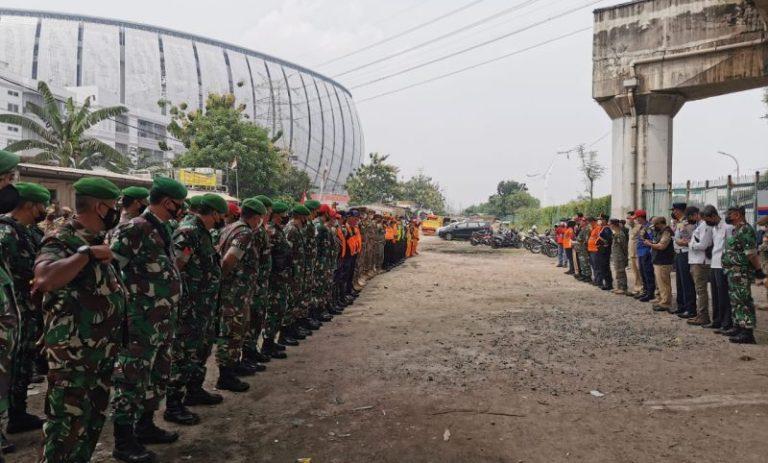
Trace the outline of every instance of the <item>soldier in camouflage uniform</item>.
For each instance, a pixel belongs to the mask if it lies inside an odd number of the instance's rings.
[[[199,416],[186,409],[185,405],[216,405],[223,400],[221,395],[209,393],[202,388],[202,381],[205,376],[205,362],[211,328],[218,320],[218,299],[221,270],[219,257],[213,245],[209,232],[215,224],[223,220],[223,216],[227,211],[227,202],[217,194],[205,194],[198,197],[193,211],[182,220],[172,236],[176,263],[181,275],[183,290],[179,306],[177,326],[173,337],[171,370],[167,393],[166,409],[164,413],[164,420],[186,425],[199,423]]]
[[[114,363],[119,347],[121,327],[124,313],[126,292],[111,262],[113,254],[103,242],[103,233],[117,223],[119,216],[115,205],[121,191],[108,180],[97,178],[84,178],[75,183],[77,215],[48,234],[36,259],[32,296],[42,295],[42,305],[45,321],[44,348],[49,364],[46,410],[47,420],[43,427],[44,439],[41,462],[46,463],[89,463],[105,420],[105,411],[108,404]]]
[[[243,347],[243,361],[253,368],[259,370],[265,369],[260,362],[270,362],[270,357],[261,352],[257,341],[265,327],[269,301],[269,282],[272,266],[270,239],[268,229],[268,219],[271,214],[272,203],[271,199],[262,195],[254,197],[265,206],[266,211],[264,223],[254,232],[254,239],[257,247],[262,253],[259,259],[259,266],[257,280],[259,284],[258,291],[254,296],[251,313],[251,322],[250,327],[246,334]]]
[[[115,449],[112,455],[119,460],[134,462],[148,454],[152,456],[141,444],[170,443],[178,440],[178,434],[158,428],[153,422],[154,414],[165,395],[171,367],[171,347],[181,290],[180,275],[176,267],[171,234],[167,222],[172,219],[179,219],[187,193],[183,185],[170,178],[156,177],[150,192],[150,207],[139,216],[119,226],[113,235],[110,245],[129,291],[127,310],[128,345],[119,353],[115,375],[115,392],[113,400],[115,432]]]
[[[280,329],[287,311],[290,288],[293,269],[291,244],[285,234],[283,221],[287,220],[288,205],[281,201],[274,201],[268,229],[269,234],[272,263],[272,269],[269,282],[269,306],[263,344],[263,353],[275,359],[282,359],[286,358],[284,345],[277,343],[275,339]]]
[[[623,232],[621,224],[618,219],[610,219],[610,226],[612,233],[610,260],[615,277],[616,287],[613,291],[613,294],[628,295],[628,285],[626,269],[628,265],[628,236]]]
[[[298,205],[292,209],[292,219],[285,229],[286,237],[291,247],[291,256],[292,268],[288,301],[288,308],[282,323],[279,341],[282,345],[293,346],[299,345],[297,339],[303,339],[302,335],[296,330],[296,322],[301,317],[303,300],[305,296],[307,259],[305,246],[304,223],[309,215],[309,211],[304,205]]]
[[[589,254],[587,249],[587,245],[591,230],[591,227],[582,219],[579,224],[579,230],[573,246],[577,256],[579,272],[580,273],[574,276],[581,281],[590,282],[592,281],[592,276],[591,267],[589,261]]]
[[[733,235],[727,238],[722,257],[722,264],[728,279],[728,290],[730,302],[732,309],[733,329],[727,333],[732,343],[749,344],[755,344],[753,332],[756,323],[755,306],[751,291],[751,287],[755,280],[756,270],[760,269],[757,251],[756,234],[754,228],[746,222],[744,209],[739,207],[730,207],[727,212],[727,216],[734,227]]]
[[[238,220],[226,226],[222,231],[219,246],[219,251],[222,259],[221,306],[220,329],[217,344],[216,360],[220,371],[217,388],[237,392],[248,391],[249,385],[239,380],[238,376],[252,375],[255,371],[241,363],[243,345],[246,334],[250,327],[250,318],[254,295],[258,294],[258,280],[259,260],[263,252],[257,245],[254,232],[261,226],[266,209],[261,202],[253,198],[249,198],[242,203],[241,215]]]
[[[302,313],[296,328],[299,338],[308,336],[312,334],[311,330],[319,327],[319,323],[315,321],[319,315],[317,311],[318,301],[316,296],[319,283],[318,262],[319,243],[318,242],[318,232],[314,220],[316,217],[316,212],[320,206],[319,201],[313,200],[307,200],[304,205],[311,214],[304,219],[304,230],[305,259],[306,263],[305,268],[305,285],[304,296],[302,297],[303,307]]]
[[[40,246],[30,231],[30,227],[43,219],[50,197],[50,192],[39,184],[20,182],[15,186],[19,193],[19,203],[11,213],[0,217],[0,258],[4,267],[9,270],[13,278],[15,297],[19,311],[20,318],[18,342],[13,362],[13,379],[11,387],[8,432],[12,434],[42,428],[43,421],[38,417],[27,413],[27,390],[32,379],[33,367],[37,351],[36,344],[41,334],[35,314],[39,312],[32,302],[30,293],[35,258]]]
[[[131,186],[122,190],[122,196],[120,201],[121,205],[121,214],[120,223],[124,223],[142,214],[148,205],[149,190],[147,188],[135,186]]]

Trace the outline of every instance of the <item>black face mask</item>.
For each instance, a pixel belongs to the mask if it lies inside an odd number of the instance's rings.
[[[218,219],[214,224],[214,228],[219,229],[223,228],[225,226],[225,222],[224,219]]]
[[[705,223],[709,226],[716,226],[718,222],[710,221],[705,220]]]
[[[140,215],[146,210],[147,206],[148,205],[142,204],[139,207],[138,211],[138,215]]]
[[[688,223],[692,225],[694,225],[698,222],[697,221],[692,219],[688,219]]]
[[[731,225],[733,224],[733,222],[731,218],[730,217],[726,217],[725,219],[725,223]]]
[[[45,210],[42,210],[44,211],[38,213],[34,218],[34,222],[37,223],[39,223],[45,220],[47,214]]]
[[[286,216],[281,218],[281,224],[285,226],[286,225],[290,222],[290,218]]]
[[[4,214],[10,212],[18,205],[19,199],[19,194],[17,190],[13,185],[10,184],[0,190],[0,213]]]
[[[110,230],[116,226],[119,222],[119,211],[115,208],[110,208],[105,216],[100,216],[100,218],[104,224],[105,230]]]

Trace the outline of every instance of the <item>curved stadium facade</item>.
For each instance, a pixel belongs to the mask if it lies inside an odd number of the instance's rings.
[[[157,140],[166,140],[178,155],[181,147],[166,138],[165,126],[170,119],[163,101],[173,104],[187,103],[190,108],[202,107],[208,93],[233,93],[239,103],[245,104],[248,117],[274,134],[283,131],[278,145],[290,152],[292,161],[307,172],[317,188],[324,186],[325,193],[342,193],[345,180],[361,162],[364,146],[362,129],[350,92],[338,83],[313,71],[277,58],[237,46],[177,31],[140,24],[100,18],[34,11],[0,9],[0,84],[8,89],[0,100],[1,111],[22,112],[26,100],[33,100],[36,81],[45,80],[54,91],[77,96],[94,95],[96,104],[102,106],[121,104],[129,109],[128,120],[107,121],[98,128],[96,135],[124,152],[149,151],[156,159],[167,155],[157,150]],[[0,142],[4,145],[20,137],[19,128],[3,127],[0,131]]]

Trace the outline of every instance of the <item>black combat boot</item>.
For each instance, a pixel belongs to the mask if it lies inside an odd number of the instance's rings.
[[[42,428],[44,420],[37,416],[27,413],[27,393],[26,389],[21,393],[17,393],[11,400],[11,404],[8,413],[8,422],[6,430],[7,434],[14,434],[37,430]]]
[[[156,462],[156,455],[151,451],[147,450],[144,446],[137,442],[133,432],[133,427],[129,425],[120,425],[116,423],[114,429],[115,446],[112,454],[114,458],[120,461],[128,463],[152,463]]]
[[[245,392],[250,388],[249,384],[244,382],[239,379],[231,368],[219,367],[220,375],[215,388],[222,390],[228,390],[234,392]]]
[[[136,424],[134,434],[137,442],[141,444],[169,444],[177,441],[179,437],[178,433],[162,429],[155,425],[154,420],[154,411],[148,411],[143,414]],[[196,423],[180,423],[183,424],[198,424]],[[199,417],[197,417],[197,422],[199,422]]]
[[[180,397],[172,397],[168,396],[166,402],[166,409],[163,415],[164,420],[170,422],[188,426],[195,425],[200,423],[200,417],[185,407]],[[151,442],[145,442],[139,435],[140,426],[137,425],[136,433],[138,438],[141,443],[153,443]]]
[[[270,338],[265,338],[262,347],[263,353],[270,356],[273,359],[283,359],[287,358],[287,354],[278,350],[274,341]]]
[[[16,445],[9,441],[8,440],[4,432],[0,431],[0,455],[4,454],[8,454],[12,453],[16,451]]]
[[[280,331],[277,343],[277,345],[290,346],[297,346],[299,345],[298,341],[290,336],[288,332],[290,327],[285,327]]]
[[[248,377],[253,376],[259,371],[255,367],[251,365],[246,361],[239,361],[232,369],[234,374],[239,377]]]
[[[343,307],[339,306],[330,306],[332,307],[328,307],[324,313],[326,313],[331,316],[340,315],[343,313]]]
[[[190,383],[187,388],[187,393],[183,403],[186,406],[209,405],[216,405],[222,403],[224,397],[219,394],[208,392],[203,387],[203,377],[195,377]]]
[[[744,328],[740,329],[739,333],[735,335],[730,337],[729,340],[731,343],[740,344],[756,344],[756,341],[754,337],[753,330],[751,329]]]
[[[243,353],[242,363],[246,364],[252,369],[256,372],[261,372],[266,370],[266,366],[261,364],[260,361],[261,358],[267,358],[267,361],[269,361],[269,357],[264,356],[256,350],[248,350]]]
[[[293,323],[290,327],[289,326],[287,332],[288,336],[298,341],[303,340],[305,340],[307,336],[302,333],[299,329],[297,323]]]

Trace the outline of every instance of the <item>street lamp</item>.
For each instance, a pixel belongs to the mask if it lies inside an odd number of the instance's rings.
[[[721,151],[717,151],[718,154],[731,158],[735,163],[736,164],[736,168],[737,180],[740,176],[740,168],[738,160],[734,155]]]

